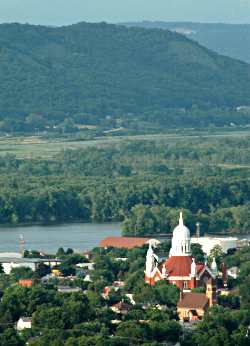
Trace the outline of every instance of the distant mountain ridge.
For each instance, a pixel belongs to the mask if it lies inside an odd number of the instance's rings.
[[[209,23],[178,22],[156,22],[145,21],[141,22],[137,22],[125,23],[123,24],[130,27],[133,26],[151,29],[155,28],[171,30],[181,33],[194,40],[206,47],[220,54],[224,55],[250,63],[250,24],[231,24]]]
[[[37,113],[54,121],[66,118],[74,118],[77,122],[86,120],[97,123],[107,117],[128,118],[134,115],[143,116],[145,120],[148,115],[156,120],[168,109],[179,109],[180,111],[193,108],[207,109],[215,107],[235,107],[239,105],[250,105],[250,65],[216,54],[178,33],[156,29],[130,28],[102,23],[94,24],[81,23],[74,25],[56,28],[29,25],[13,24],[0,24],[0,119],[24,119],[31,113]]]

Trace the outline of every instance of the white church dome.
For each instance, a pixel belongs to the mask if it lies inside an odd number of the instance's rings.
[[[170,252],[170,256],[183,256],[190,255],[191,251],[191,244],[190,232],[188,228],[184,225],[182,211],[180,214],[179,222],[178,226],[176,226],[173,232],[172,242],[172,246]]]
[[[180,214],[179,223],[175,228],[173,232],[173,238],[178,239],[181,241],[190,239],[190,230],[184,225],[182,211]]]

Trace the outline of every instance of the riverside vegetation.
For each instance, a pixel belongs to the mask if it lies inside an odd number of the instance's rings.
[[[130,141],[93,148],[60,151],[56,156],[48,158],[18,158],[10,154],[0,156],[0,195],[1,223],[64,222],[81,221],[86,222],[97,221],[101,222],[122,221],[124,234],[135,235],[143,235],[155,233],[166,233],[175,225],[180,207],[185,210],[185,221],[193,232],[196,221],[201,222],[203,232],[215,233],[224,232],[238,232],[245,233],[250,230],[249,208],[250,184],[249,176],[250,168],[250,137],[246,135],[241,137],[232,136],[219,138],[209,137],[185,138],[174,141],[163,140],[155,141]]]

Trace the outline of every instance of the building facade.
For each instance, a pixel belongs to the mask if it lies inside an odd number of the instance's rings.
[[[151,244],[150,243],[146,258],[145,282],[153,286],[158,280],[166,280],[170,283],[174,284],[183,291],[187,291],[195,288],[202,287],[207,288],[208,281],[209,282],[215,283],[218,274],[215,259],[210,267],[205,263],[196,263],[194,258],[191,255],[191,238],[189,229],[185,226],[182,213],[180,213],[179,224],[174,228],[172,239],[172,244],[169,257],[160,264],[158,258],[154,252]]]

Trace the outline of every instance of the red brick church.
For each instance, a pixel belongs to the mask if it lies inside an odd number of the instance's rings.
[[[207,264],[195,263],[195,259],[191,255],[191,238],[189,229],[184,225],[182,213],[180,213],[179,223],[173,231],[172,241],[172,245],[169,256],[166,260],[161,263],[158,263],[158,257],[155,255],[151,245],[149,247],[146,259],[145,282],[153,286],[158,280],[166,280],[175,285],[182,290],[188,290],[199,287],[207,287],[209,283],[214,282],[218,274],[216,263],[214,259],[210,268]]]

